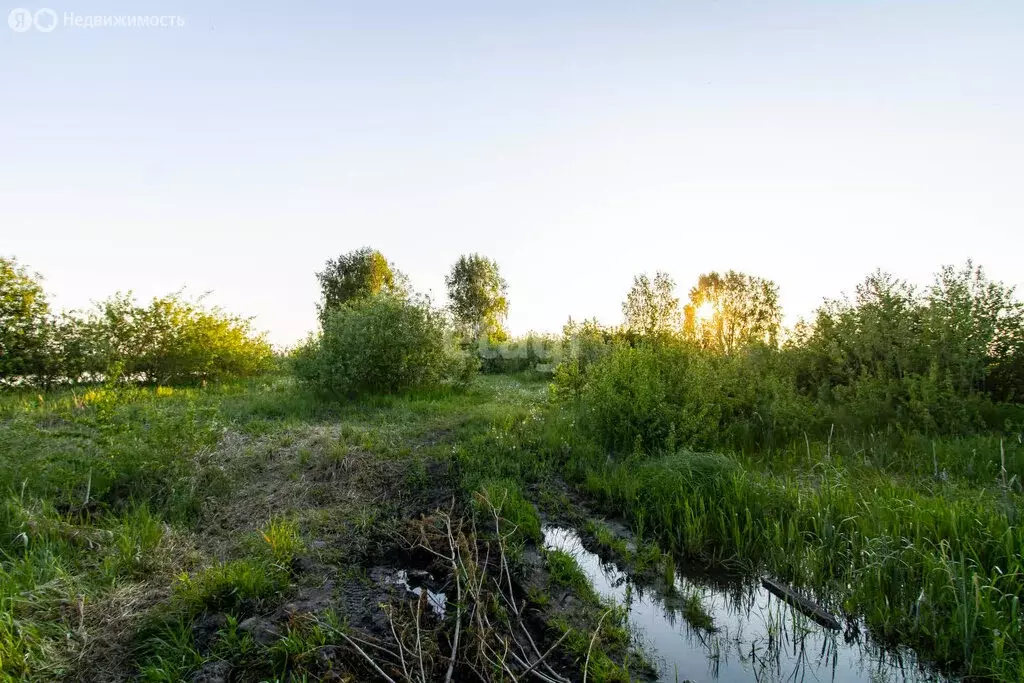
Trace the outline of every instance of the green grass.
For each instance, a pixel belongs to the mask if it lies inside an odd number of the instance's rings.
[[[616,536],[610,528],[605,524],[596,520],[590,519],[585,522],[583,530],[594,538],[600,547],[607,550],[615,553],[624,558],[630,555],[627,542],[623,538]]]
[[[216,564],[192,575],[182,575],[175,586],[172,604],[191,616],[204,611],[221,612],[230,612],[251,601],[267,601],[287,587],[286,570],[254,559],[246,558]]]
[[[502,535],[512,533],[518,540],[541,541],[541,527],[540,518],[535,506],[526,499],[515,484],[507,481],[485,482],[473,497],[479,513],[486,518],[492,515],[492,508],[502,521]]]
[[[766,451],[731,453],[678,453],[654,458],[642,452],[623,458],[612,458],[577,429],[573,406],[553,407],[539,419],[530,414],[496,426],[462,446],[467,471],[500,471],[505,479],[539,487],[560,473],[597,501],[606,513],[628,519],[643,550],[652,547],[645,540],[656,540],[669,555],[756,573],[765,570],[808,590],[834,610],[862,616],[876,636],[885,641],[913,645],[923,657],[977,676],[1019,681],[1024,674],[1024,630],[1019,606],[1024,596],[1024,528],[1020,524],[1024,507],[1020,491],[1021,444],[994,436],[928,439],[905,434],[902,439],[862,437],[824,442],[805,441]],[[587,530],[603,547],[623,551],[609,531],[596,524]],[[656,548],[647,558],[651,566],[664,566]]]
[[[478,461],[463,444],[496,445],[495,463],[516,449],[522,434],[531,433],[540,416],[533,409],[544,397],[547,385],[538,380],[504,376],[486,377],[464,392],[447,389],[332,403],[311,395],[286,376],[268,375],[257,379],[186,388],[121,386],[63,389],[41,394],[25,391],[0,391],[0,679],[51,680],[74,675],[81,653],[80,628],[92,640],[110,637],[98,625],[128,592],[171,594],[144,619],[139,636],[151,645],[120,657],[136,661],[146,680],[176,680],[199,665],[187,634],[193,615],[208,609],[240,614],[281,601],[290,589],[289,564],[296,555],[307,553],[307,533],[336,534],[341,529],[351,546],[324,550],[327,560],[345,563],[373,550],[375,535],[384,534],[398,507],[388,502],[318,505],[346,483],[352,458],[401,461],[401,479],[386,483],[412,495],[435,484],[424,464],[427,458],[465,463],[458,480],[469,503],[475,490],[500,500],[504,531],[516,528],[517,543],[539,539],[539,518],[522,485],[523,473],[536,467],[524,460],[511,459],[512,470]],[[275,503],[281,514],[246,515],[252,502],[244,496],[265,496],[260,482],[269,477],[308,478],[308,502],[286,497]],[[231,508],[239,528],[208,526],[208,520]]]
[[[148,683],[171,683],[184,680],[202,665],[204,659],[195,646],[190,622],[182,617],[174,620],[169,619],[154,627],[144,640],[139,652],[141,661],[140,670],[140,678]]]
[[[599,599],[590,581],[573,556],[564,550],[547,550],[545,554],[545,562],[552,584],[570,589],[578,597],[586,602],[596,603]]]
[[[971,673],[1013,680],[1024,666],[1024,639],[1019,604],[1024,592],[1024,531],[1016,522],[1022,512],[1018,496],[999,491],[952,487],[932,492],[876,470],[849,470],[818,465],[808,471],[763,469],[754,461],[684,454],[650,461],[611,463],[580,458],[574,468],[584,488],[608,505],[626,514],[674,553],[711,562],[728,563],[753,570],[763,567],[797,584],[810,587],[832,603],[864,616],[869,626],[883,638],[913,644],[939,661],[957,661]]]
[[[261,546],[266,549],[277,567],[286,569],[297,555],[305,551],[305,544],[300,535],[298,527],[294,521],[283,519],[274,519],[259,531],[259,537],[267,545]]]
[[[564,641],[566,649],[572,656],[581,674],[586,670],[588,680],[606,683],[627,683],[633,679],[630,674],[630,665],[635,662],[641,670],[647,666],[640,656],[630,650],[631,636],[627,626],[627,611],[620,606],[605,605],[595,601],[590,611],[573,619],[563,616],[556,617],[551,620],[551,626],[561,634],[567,634]]]
[[[0,395],[0,679],[51,680],[74,675],[81,650],[80,628],[123,591],[140,586],[170,594],[144,628],[148,647],[130,655],[145,680],[174,680],[202,665],[188,633],[193,616],[209,608],[235,614],[283,600],[291,585],[290,562],[307,551],[310,534],[346,529],[352,546],[322,551],[339,561],[369,551],[398,507],[364,502],[291,510],[292,500],[261,518],[241,517],[247,529],[207,529],[203,521],[210,510],[246,505],[267,473],[295,478],[312,472],[310,494],[328,497],[344,483],[353,457],[400,463],[402,489],[414,493],[432,484],[426,458],[448,463],[467,506],[479,492],[499,507],[504,531],[515,528],[517,545],[540,539],[538,505],[571,506],[554,482],[562,476],[609,514],[630,523],[638,549],[633,554],[604,524],[592,523],[585,530],[600,545],[626,558],[637,571],[675,572],[665,556],[770,573],[804,588],[832,608],[861,616],[877,636],[916,647],[924,657],[951,664],[972,675],[1012,681],[1024,679],[1024,559],[1024,513],[1018,473],[1024,470],[1024,447],[994,435],[934,440],[907,434],[899,442],[869,436],[793,444],[748,452],[647,454],[613,458],[578,431],[571,407],[545,406],[546,383],[525,377],[487,376],[466,392],[434,391],[333,403],[312,398],[286,377],[269,376],[253,380],[182,389],[128,387]],[[596,594],[571,556],[551,551],[545,557],[553,581],[596,603]],[[303,625],[261,671],[278,676],[303,659]],[[684,595],[684,616],[698,628],[713,629],[696,595]]]
[[[331,645],[343,642],[340,634],[347,630],[343,620],[336,612],[330,611],[321,617],[298,621],[288,626],[282,638],[270,647],[268,653],[273,662],[273,670],[282,677],[288,672],[298,670],[313,661],[318,650],[326,645]],[[218,647],[225,657],[238,658],[237,648],[227,637]]]
[[[101,561],[103,575],[113,582],[120,577],[134,577],[143,576],[151,572],[156,568],[157,550],[166,533],[166,525],[155,515],[151,512],[146,504],[141,504],[128,510],[116,520],[114,527],[110,529],[111,539],[110,551]]]

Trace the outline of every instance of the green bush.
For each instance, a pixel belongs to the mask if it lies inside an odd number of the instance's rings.
[[[47,386],[120,377],[152,383],[175,384],[205,381],[231,376],[250,376],[269,370],[273,364],[273,351],[263,336],[252,331],[250,320],[203,306],[201,300],[189,301],[179,293],[153,299],[148,305],[137,304],[131,294],[116,294],[85,313],[73,312],[52,314],[39,277],[20,267],[15,260],[0,258],[0,380],[12,384]]]
[[[252,376],[270,369],[273,363],[273,351],[263,335],[253,333],[250,320],[229,314],[217,308],[207,309],[198,301],[189,301],[178,293],[153,299],[148,306],[140,306],[130,294],[117,294],[101,303],[84,318],[66,317],[62,334],[66,370],[71,377],[110,375],[118,371],[128,378],[167,385],[218,379],[229,376]]]
[[[339,306],[327,316],[320,336],[309,340],[295,352],[293,359],[296,373],[301,380],[321,391],[343,395],[395,393],[414,389],[467,384],[476,369],[476,361],[458,349],[443,316],[424,301],[413,301],[383,294],[350,301]]]
[[[52,328],[49,307],[42,285],[40,276],[32,273],[12,259],[0,258],[0,380],[12,380],[45,376],[48,368],[52,342]]]
[[[589,325],[567,326],[564,359],[554,374],[554,397],[576,404],[582,426],[606,447],[620,452],[672,450],[680,445],[696,448],[777,448],[798,441],[842,436],[847,440],[879,435],[895,445],[915,434],[938,436],[979,434],[992,430],[1015,434],[1021,427],[1020,391],[1024,386],[1024,306],[1015,300],[1012,289],[988,279],[969,263],[964,269],[942,268],[931,287],[923,293],[881,272],[870,275],[851,298],[827,303],[818,311],[814,325],[799,324],[783,347],[750,342],[727,354],[689,337],[684,330],[675,335],[636,335]]]
[[[616,345],[581,373],[575,361],[560,367],[555,378],[555,396],[577,398],[582,426],[610,448],[622,453],[634,450],[674,452],[678,447],[711,448],[726,445],[741,448],[772,445],[793,439],[822,421],[812,401],[799,395],[793,383],[778,367],[778,354],[756,346],[726,357],[685,342],[634,345]]]
[[[799,328],[784,350],[799,389],[821,401],[833,412],[837,425],[854,431],[881,430],[952,435],[1004,427],[990,422],[994,402],[1020,401],[1019,389],[1024,388],[1024,306],[1014,298],[1013,289],[987,279],[982,270],[969,262],[960,270],[946,265],[936,274],[934,284],[923,292],[885,273],[875,272],[856,288],[854,297],[829,302],[818,311],[813,325]]]

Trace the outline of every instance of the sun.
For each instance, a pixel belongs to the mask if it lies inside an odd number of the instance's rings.
[[[709,321],[714,317],[715,311],[714,305],[710,302],[704,302],[695,309],[695,316],[698,321],[704,322]]]

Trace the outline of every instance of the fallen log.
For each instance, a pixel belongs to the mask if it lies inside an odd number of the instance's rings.
[[[838,619],[816,603],[801,595],[795,590],[768,578],[762,578],[762,584],[764,588],[784,601],[805,614],[817,623],[827,628],[835,630],[843,629]]]

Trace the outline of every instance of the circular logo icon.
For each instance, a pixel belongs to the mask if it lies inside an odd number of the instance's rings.
[[[53,31],[57,25],[57,16],[54,10],[47,8],[43,8],[35,12],[34,17],[34,23],[37,30],[41,32],[46,33]]]
[[[8,23],[10,28],[16,32],[25,32],[31,29],[33,25],[33,18],[32,14],[28,9],[20,8],[15,8],[10,11],[8,17]]]

